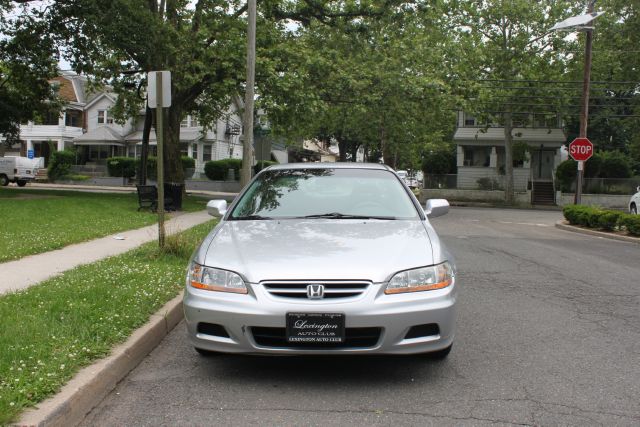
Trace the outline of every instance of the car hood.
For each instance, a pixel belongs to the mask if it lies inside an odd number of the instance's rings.
[[[227,221],[221,224],[207,249],[203,247],[197,260],[209,266],[230,270],[240,273],[250,284],[268,280],[369,280],[375,282],[384,282],[397,271],[433,264],[434,260],[431,242],[423,224],[418,220],[376,220],[288,219],[287,220]]]

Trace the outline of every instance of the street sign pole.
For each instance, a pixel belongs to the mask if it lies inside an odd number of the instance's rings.
[[[156,97],[157,95],[156,122],[157,152],[157,181],[158,203],[157,211],[158,213],[158,221],[159,247],[163,248],[165,244],[164,210],[163,154],[163,114],[164,110],[163,105],[163,90],[162,73],[156,73]]]
[[[592,57],[592,52],[593,28],[588,28],[584,31],[586,32],[585,53],[585,59],[583,81],[583,90],[581,103],[580,126],[580,138],[587,138],[588,113],[589,105],[589,98],[590,80]],[[576,191],[574,203],[577,205],[581,203],[582,187],[584,172],[584,162],[580,161],[578,163]],[[589,3],[587,13],[589,14],[594,11],[595,0],[590,0]]]

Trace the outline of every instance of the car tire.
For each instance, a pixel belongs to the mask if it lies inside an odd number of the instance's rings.
[[[635,203],[630,206],[630,213],[635,215],[636,213],[637,215],[637,208],[635,204]]]
[[[4,175],[0,175],[0,186],[7,186],[9,184],[9,180],[7,176],[3,174]]]
[[[204,357],[212,357],[218,355],[219,353],[214,351],[202,349],[200,348],[194,347],[195,351]]]
[[[19,180],[18,179],[17,184],[19,187],[23,187],[26,186],[27,182],[28,181],[23,180]]]
[[[450,352],[451,352],[453,344],[451,344],[451,345],[441,350],[436,351],[428,353],[427,354],[428,357],[433,360],[442,360],[446,359]]]

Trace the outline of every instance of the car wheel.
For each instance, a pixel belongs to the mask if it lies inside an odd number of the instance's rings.
[[[630,213],[633,214],[637,214],[637,208],[635,204],[632,204],[630,208]]]
[[[27,181],[23,180],[19,180],[18,179],[17,184],[20,187],[24,187],[27,183]]]
[[[7,186],[9,184],[9,180],[7,176],[5,175],[0,175],[0,185],[3,186]]]
[[[201,356],[206,357],[211,357],[219,354],[218,352],[207,350],[195,347],[194,348]]]
[[[427,353],[427,355],[430,359],[437,360],[444,360],[448,356],[452,349],[453,344],[452,344],[444,349],[433,352]]]

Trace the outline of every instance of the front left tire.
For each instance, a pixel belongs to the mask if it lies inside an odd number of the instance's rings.
[[[23,180],[19,180],[18,179],[17,184],[20,187],[24,187],[27,183],[27,181]]]
[[[637,215],[637,208],[634,202],[632,205],[631,203],[630,209],[630,213],[635,215],[636,213]]]

